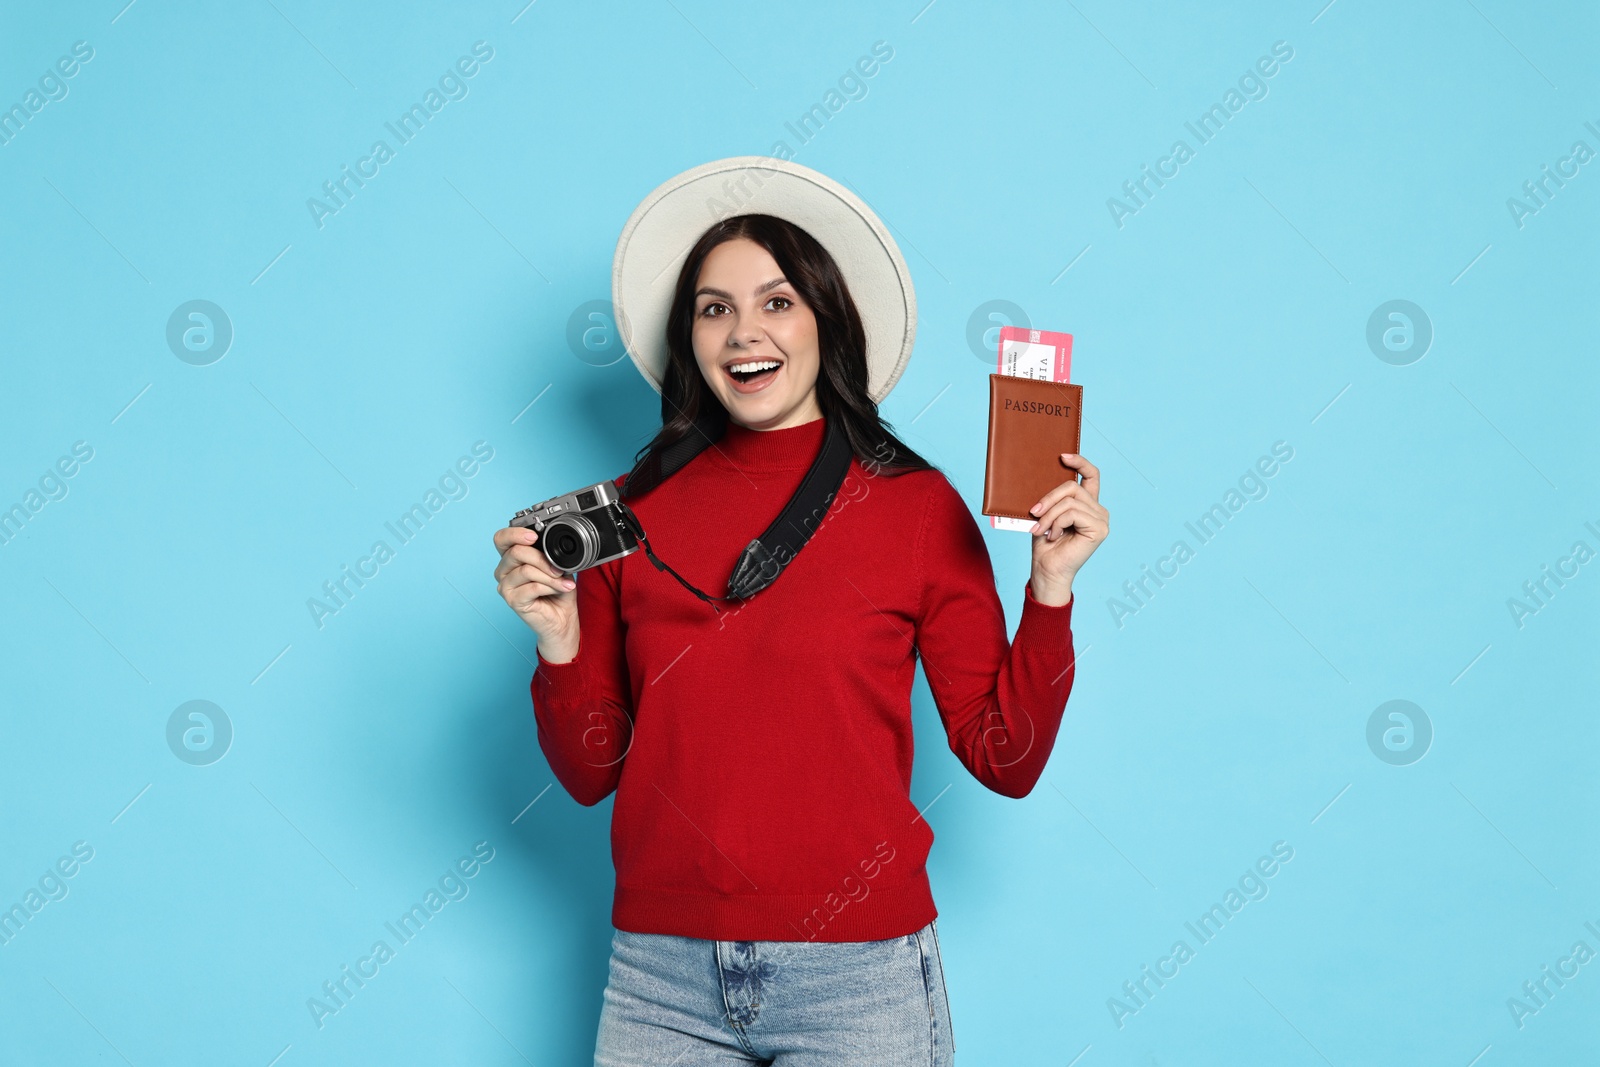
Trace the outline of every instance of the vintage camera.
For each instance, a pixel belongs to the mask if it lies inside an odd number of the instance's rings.
[[[539,536],[537,546],[553,566],[568,574],[626,556],[640,547],[638,520],[621,500],[614,482],[605,481],[577,491],[550,499],[518,512],[508,525],[533,529]]]

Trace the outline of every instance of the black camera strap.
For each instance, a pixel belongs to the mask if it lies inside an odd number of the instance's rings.
[[[789,501],[765,531],[745,547],[728,580],[726,596],[716,597],[700,591],[654,554],[639,519],[625,503],[619,505],[622,513],[653,566],[666,572],[720,614],[717,602],[749,599],[773,582],[816,531],[848,473],[854,453],[847,438],[834,420],[827,420],[821,448]],[[720,439],[727,423],[704,419],[697,421],[694,432],[669,447],[642,459],[622,482],[619,490],[622,497],[633,497],[648,491],[687,465],[689,461]]]

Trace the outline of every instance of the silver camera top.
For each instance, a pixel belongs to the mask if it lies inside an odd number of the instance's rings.
[[[539,529],[550,520],[561,515],[581,513],[621,501],[614,482],[607,480],[576,491],[558,496],[519,511],[511,520],[509,525]]]

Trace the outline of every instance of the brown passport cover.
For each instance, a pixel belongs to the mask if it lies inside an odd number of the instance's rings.
[[[1080,452],[1082,385],[990,373],[990,403],[986,468],[982,511],[983,515],[1034,520],[1028,510],[1052,488],[1077,477],[1074,471],[1060,460],[1060,454]]]

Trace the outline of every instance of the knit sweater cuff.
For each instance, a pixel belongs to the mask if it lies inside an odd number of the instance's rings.
[[[1045,604],[1035,599],[1030,580],[1025,586],[1023,607],[1018,629],[1018,635],[1026,633],[1029,647],[1044,649],[1056,647],[1066,650],[1071,648],[1071,614],[1076,601],[1076,591],[1065,605],[1055,606]]]
[[[580,647],[579,653],[571,660],[564,663],[552,663],[544,658],[536,647],[537,664],[534,681],[534,694],[536,698],[543,697],[554,703],[570,706],[583,702],[588,697],[589,681],[586,660]]]

